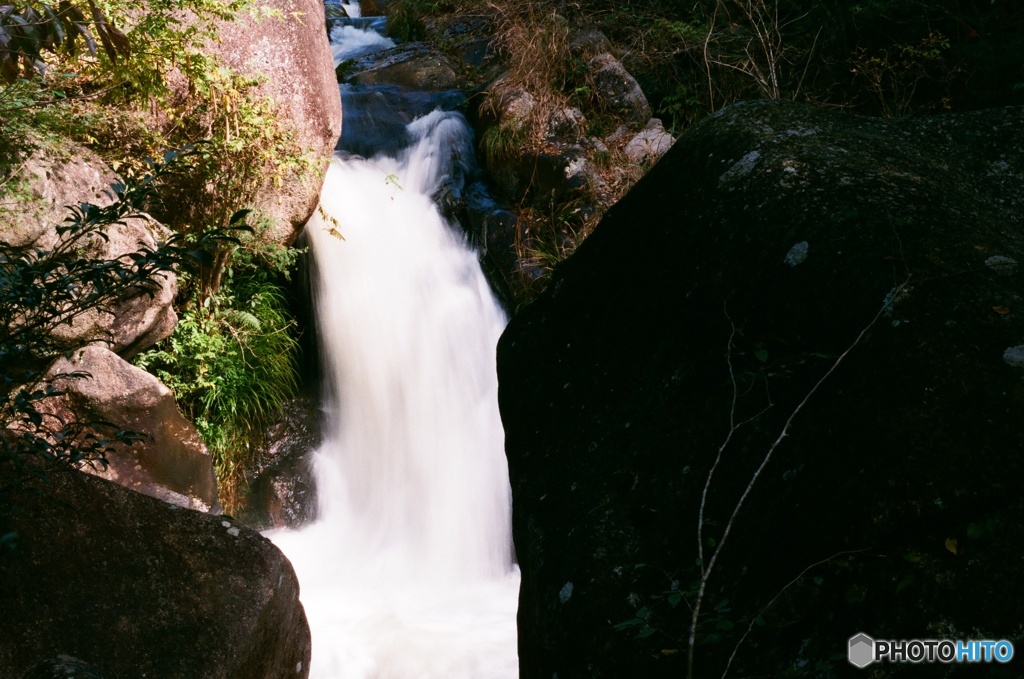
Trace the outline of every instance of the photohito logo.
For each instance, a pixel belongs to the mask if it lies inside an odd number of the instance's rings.
[[[863,668],[875,662],[909,663],[932,662],[948,663],[961,662],[1007,663],[1013,658],[1014,650],[1012,643],[1006,640],[876,640],[863,633],[859,633],[848,640],[848,658],[850,663],[859,668]]]

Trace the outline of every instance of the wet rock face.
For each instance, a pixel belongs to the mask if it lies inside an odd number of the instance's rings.
[[[465,83],[457,74],[455,65],[442,53],[423,43],[412,42],[343,61],[335,68],[346,113],[346,124],[336,150],[365,155],[381,152],[397,152],[410,142],[407,124],[435,110],[453,110],[464,104],[467,97],[459,90]]]
[[[847,116],[779,101],[732,106],[689,130],[556,272],[548,291],[511,321],[498,347],[500,399],[513,492],[514,539],[523,575],[519,614],[521,677],[685,677],[691,610],[701,578],[697,529],[707,474],[723,448],[703,509],[702,562],[708,564],[745,489],[751,488],[709,578],[696,637],[694,676],[720,676],[737,644],[730,675],[844,672],[844,641],[860,630],[875,638],[1007,638],[1017,630],[1022,589],[1018,546],[1024,538],[1024,502],[1016,482],[1023,472],[1024,372],[1016,358],[1024,330],[1024,182],[1024,109],[1013,108],[917,120],[883,120]]]
[[[315,519],[317,512],[317,496],[311,457],[323,440],[323,414],[315,398],[299,396],[285,410],[279,421],[270,426],[264,434],[266,444],[255,462],[255,467],[250,473],[252,481],[237,518],[248,525],[261,529],[284,527],[298,527]]]
[[[370,155],[383,149],[389,152],[396,152],[411,142],[406,126],[415,119],[438,109],[445,110],[454,110],[466,100],[459,91],[431,92],[410,91],[394,85],[378,85],[369,88],[357,87],[352,88],[344,87],[342,96],[346,109],[346,122],[344,131],[337,144],[337,150],[360,154]]]
[[[339,65],[337,72],[339,82],[352,82],[364,86],[387,84],[424,92],[439,92],[460,89],[465,83],[459,76],[454,65],[443,53],[430,47],[426,43],[410,42]]]
[[[309,457],[289,458],[280,465],[265,471],[251,487],[253,500],[261,504],[265,509],[265,513],[256,524],[267,528],[290,527],[299,527],[315,520],[317,513],[317,499],[314,475]]]
[[[518,250],[529,236],[525,224],[516,213],[494,199],[487,187],[481,180],[468,187],[466,191],[466,218],[462,224],[474,245],[481,252],[481,263],[487,276],[510,316],[514,310],[513,295],[516,275],[533,276],[537,279],[541,274],[539,267],[530,268],[530,264],[518,257]]]
[[[72,665],[75,677],[118,677],[242,679],[304,679],[309,672],[310,638],[294,572],[285,557],[263,536],[225,519],[175,507],[75,471],[54,472],[46,483],[23,488],[16,496],[15,510],[0,513],[0,535],[16,535],[15,546],[0,553],[0,598],[5,602],[0,622],[0,676],[39,679],[70,676],[58,671]],[[7,486],[9,469],[0,469],[0,482]]]

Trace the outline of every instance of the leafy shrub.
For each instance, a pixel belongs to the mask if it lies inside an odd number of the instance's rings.
[[[949,108],[950,102],[948,95],[949,85],[958,68],[949,62],[950,41],[940,33],[930,33],[927,37],[913,45],[892,45],[870,55],[865,48],[859,48],[851,58],[852,66],[851,70],[856,76],[865,80],[867,90],[875,96],[883,115],[899,117],[913,113],[919,89],[929,88],[946,92],[934,98],[929,98],[926,108]]]
[[[72,117],[81,105],[100,102],[170,103],[171,88],[167,77],[173,69],[188,79],[189,84],[202,85],[212,67],[200,48],[207,40],[215,39],[213,20],[229,18],[246,6],[241,0],[169,0],[159,3],[148,3],[144,8],[126,0],[96,0],[88,2],[88,19],[76,2],[47,3],[31,2],[0,6],[0,67],[7,85],[0,91],[0,124],[5,128],[16,128],[41,108],[60,107]],[[180,21],[181,13],[190,13],[195,19],[187,22]],[[87,51],[78,50],[79,37],[83,37]],[[93,34],[98,35],[104,49],[99,52]],[[35,93],[32,99],[25,100],[25,92]],[[10,96],[20,90],[22,98]]]
[[[110,23],[93,1],[89,3],[90,17],[86,17],[82,10],[70,1],[58,3],[36,2],[0,6],[0,76],[9,83],[16,81],[22,72],[30,73],[43,58],[43,52],[48,51],[56,55],[63,53],[73,57],[76,53],[80,37],[93,57],[97,57],[97,46],[94,34],[99,36],[106,55],[113,63],[130,53],[130,44],[126,35]]]

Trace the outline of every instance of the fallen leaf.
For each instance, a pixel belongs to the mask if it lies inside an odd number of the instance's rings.
[[[993,306],[992,309],[995,313],[1002,315],[1006,315],[1010,313],[1011,309],[1005,306]]]
[[[957,556],[957,548],[958,544],[956,538],[946,538],[945,541],[945,548],[953,554]]]

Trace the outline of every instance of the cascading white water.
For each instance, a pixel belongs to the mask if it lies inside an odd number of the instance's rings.
[[[270,536],[294,563],[314,641],[310,676],[319,679],[512,679],[518,676],[515,618],[519,579],[511,554],[509,487],[497,401],[495,347],[505,322],[472,252],[441,217],[431,197],[472,151],[468,128],[460,115],[436,111],[413,122],[406,131],[413,143],[396,157],[334,159],[328,172],[320,201],[327,218],[318,214],[306,226],[315,272],[315,303],[324,361],[328,431],[314,461],[321,510],[317,522],[298,531],[282,531]]]
[[[343,61],[364,55],[368,53],[396,46],[394,41],[373,31],[360,29],[352,26],[339,25],[331,29],[330,34],[331,49],[335,68]]]

